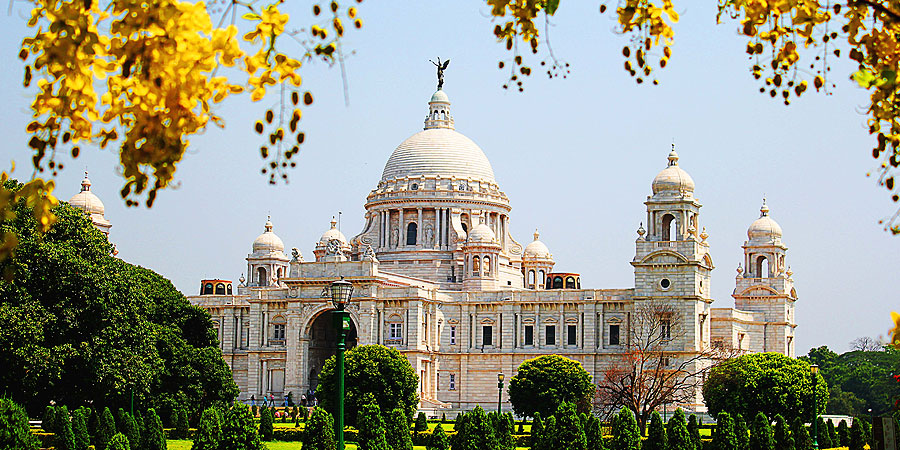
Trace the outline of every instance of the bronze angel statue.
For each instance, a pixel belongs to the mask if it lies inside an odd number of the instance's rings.
[[[437,68],[438,85],[436,89],[441,90],[443,85],[444,79],[443,73],[447,68],[450,62],[449,59],[443,62],[438,58],[437,62],[431,61]]]

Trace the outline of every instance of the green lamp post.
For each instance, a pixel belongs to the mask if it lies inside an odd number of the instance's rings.
[[[337,346],[335,375],[336,379],[336,404],[337,408],[334,422],[337,441],[337,450],[344,450],[344,398],[345,394],[344,383],[344,352],[346,348],[345,340],[350,330],[350,314],[344,310],[351,297],[353,289],[352,284],[342,278],[330,284],[331,300],[334,306],[333,317],[333,322],[337,332]]]
[[[818,420],[817,395],[817,376],[819,368],[817,364],[813,364],[810,366],[813,377],[813,420],[812,418],[813,436],[812,447],[817,450],[819,447],[817,440],[818,438]]]
[[[497,412],[499,413],[501,412],[502,402],[502,392],[504,385],[504,381],[505,375],[502,373],[498,373],[498,405]]]

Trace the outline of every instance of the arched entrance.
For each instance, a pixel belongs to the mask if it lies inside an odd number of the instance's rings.
[[[309,329],[309,350],[307,354],[307,389],[314,392],[318,383],[318,376],[326,360],[336,353],[337,333],[334,327],[331,311],[323,311],[314,320]],[[351,316],[351,327],[346,339],[346,350],[351,349],[357,345],[357,328]]]

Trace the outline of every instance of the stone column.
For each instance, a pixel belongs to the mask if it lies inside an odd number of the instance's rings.
[[[287,319],[287,325],[285,333],[287,348],[285,362],[285,385],[284,387],[285,395],[289,392],[293,392],[293,397],[298,400],[302,391],[300,388],[300,366],[299,355],[300,357],[299,338],[301,333],[299,312],[289,312]]]
[[[400,207],[399,212],[399,220],[398,225],[399,229],[399,233],[398,243],[397,247],[399,248],[405,246],[406,240],[406,229],[404,221],[404,209]]]
[[[424,241],[423,236],[424,238],[424,231],[423,214],[423,210],[420,206],[418,209],[417,207],[418,219],[417,224],[416,243],[417,247],[421,248]]]

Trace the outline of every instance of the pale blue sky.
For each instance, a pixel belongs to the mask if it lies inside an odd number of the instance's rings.
[[[822,344],[842,352],[855,337],[884,335],[890,325],[890,310],[897,310],[895,273],[900,239],[889,236],[877,222],[893,212],[895,205],[866,173],[876,167],[864,120],[868,94],[847,79],[851,66],[839,63],[831,72],[839,87],[833,96],[810,93],[789,107],[758,93],[759,85],[749,74],[744,42],[733,23],[715,26],[715,2],[678,2],[681,14],[672,61],[660,74],[661,86],[638,85],[621,69],[623,37],[615,34],[612,14],[599,15],[596,2],[563,1],[550,34],[556,55],[572,65],[569,78],[549,80],[536,69],[523,94],[500,89],[508,73],[497,69],[497,59],[510,56],[494,39],[487,6],[477,1],[364,2],[360,8],[364,29],[352,32],[344,44],[355,53],[346,59],[351,105],[345,107],[339,71],[318,63],[303,68],[304,88],[314,91],[316,103],[305,111],[301,126],[308,134],[289,184],[271,187],[260,173],[259,138],[251,126],[271,102],[251,105],[247,98],[232,99],[219,109],[229,127],[195,138],[175,177],[181,188],[160,193],[152,210],[125,207],[117,194],[122,185],[115,150],[84,149],[78,160],[61,159],[67,166],[57,179],[57,197],[67,199],[78,191],[83,168],[89,169],[94,192],[103,199],[121,258],[162,273],[187,294],[197,293],[200,278],[220,277],[236,281],[246,269],[245,257],[269,214],[287,248],[299,247],[307,259],[332,216],[343,210],[342,229],[349,238],[362,230],[365,196],[376,186],[387,158],[398,144],[420,129],[435,82],[433,57],[451,58],[445,84],[458,130],[479,144],[492,163],[496,178],[512,203],[511,229],[518,242],[528,243],[536,226],[555,257],[557,270],[581,272],[585,288],[625,288],[633,286],[634,241],[652,179],[663,167],[673,138],[683,166],[694,178],[714,262],[712,289],[716,307],[728,307],[748,225],[758,217],[761,197],[767,195],[772,217],[781,223],[799,297],[796,307],[798,355]],[[0,53],[8,68],[0,74],[5,112],[0,128],[6,140],[4,159],[16,159],[18,179],[30,177],[25,125],[30,117],[28,92],[21,87],[22,63],[16,58],[28,9],[16,2],[12,15],[3,16]],[[308,20],[310,7],[304,1],[293,18],[298,25]]]

